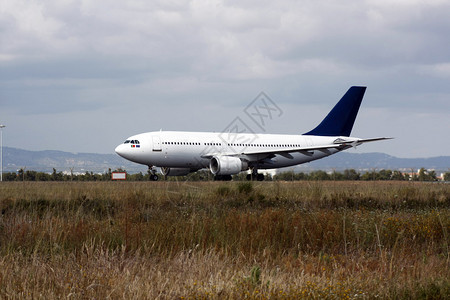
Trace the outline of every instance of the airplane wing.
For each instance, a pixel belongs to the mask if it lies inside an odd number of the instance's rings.
[[[259,151],[251,150],[240,152],[227,152],[207,153],[201,156],[204,158],[210,158],[221,155],[224,156],[230,156],[237,157],[245,159],[249,161],[256,161],[275,156],[277,154],[282,156],[288,158],[292,159],[293,157],[290,153],[298,152],[307,155],[313,155],[312,151],[316,150],[326,152],[330,149],[337,149],[341,151],[354,147],[358,146],[364,143],[383,140],[394,139],[389,137],[379,137],[375,138],[364,139],[352,138],[337,138],[332,144],[324,145],[302,147],[292,148],[285,148],[270,150],[261,150]]]

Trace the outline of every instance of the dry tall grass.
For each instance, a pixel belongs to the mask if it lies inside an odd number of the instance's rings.
[[[374,182],[332,182],[192,183],[80,182],[74,183],[13,182],[0,184],[0,298],[143,298],[147,299],[200,298],[262,299],[315,298],[341,299],[346,298],[446,298],[450,296],[449,246],[450,218],[450,188],[445,184]]]

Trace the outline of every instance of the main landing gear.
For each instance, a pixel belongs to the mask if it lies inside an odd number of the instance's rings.
[[[256,168],[252,168],[251,170],[251,174],[248,174],[246,177],[247,180],[251,181],[255,181],[255,180],[259,181],[263,181],[264,179],[264,175],[260,173],[258,173]]]
[[[215,175],[214,177],[214,181],[230,181],[232,180],[232,176],[230,175]]]
[[[158,181],[159,177],[156,173],[157,172],[155,168],[152,166],[148,166],[148,170],[150,181]]]

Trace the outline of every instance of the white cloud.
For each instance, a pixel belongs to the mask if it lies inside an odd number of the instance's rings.
[[[8,111],[10,123],[22,115],[51,119],[53,114],[63,114],[90,117],[103,110],[108,110],[111,118],[118,118],[127,109],[132,112],[144,107],[150,111],[164,111],[165,117],[156,117],[157,123],[166,122],[171,111],[177,118],[169,118],[171,129],[184,128],[186,121],[179,117],[190,108],[182,103],[194,103],[195,130],[214,124],[223,107],[244,106],[262,90],[274,95],[281,105],[295,106],[300,111],[333,105],[349,85],[366,83],[369,87],[363,107],[371,108],[400,109],[414,113],[425,111],[432,114],[448,110],[450,62],[450,41],[447,37],[450,27],[450,20],[447,16],[450,6],[449,1],[381,1],[377,0],[357,1],[227,1],[214,0],[104,1],[83,0],[39,1],[14,0],[0,2],[0,102],[3,112]],[[277,132],[289,131],[294,118],[276,128]],[[203,108],[208,110],[208,114],[198,113]],[[313,106],[302,109],[299,104]],[[380,124],[380,130],[390,128]],[[152,130],[152,122],[145,127]],[[77,124],[86,130],[88,126]],[[431,125],[423,125],[432,131]],[[174,111],[182,108],[181,114]]]
[[[450,62],[443,62],[445,63],[440,63],[422,66],[420,69],[424,74],[429,75],[435,77],[439,77],[447,79],[450,79]]]

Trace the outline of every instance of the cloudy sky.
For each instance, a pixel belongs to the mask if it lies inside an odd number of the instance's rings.
[[[132,134],[158,130],[223,131],[237,116],[250,127],[254,126],[243,111],[261,92],[265,92],[282,112],[267,122],[263,129],[253,127],[256,132],[297,134],[307,132],[318,124],[351,85],[368,86],[352,135],[359,137],[394,136],[395,140],[364,145],[351,152],[381,152],[400,157],[425,157],[450,155],[450,0],[406,0],[278,1],[252,0],[248,1],[110,0],[104,1],[38,0],[7,0],[0,2],[0,123],[7,125],[3,130],[3,145],[31,150],[53,149],[74,152],[114,153],[114,147]]]

